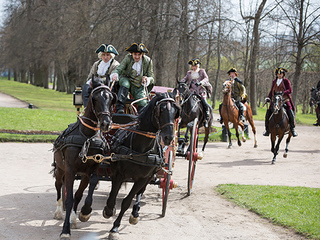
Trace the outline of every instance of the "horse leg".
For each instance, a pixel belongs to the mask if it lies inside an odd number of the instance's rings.
[[[109,218],[112,216],[114,216],[116,212],[115,203],[116,205],[116,198],[123,182],[123,180],[120,174],[116,172],[115,172],[112,177],[112,184],[110,193],[103,211],[103,217],[108,219]]]
[[[228,135],[228,139],[229,143],[228,146],[229,150],[232,146],[231,137],[231,133],[229,127],[228,122],[224,122],[224,124],[226,128]]]
[[[122,218],[127,209],[130,207],[131,202],[133,198],[139,190],[146,187],[147,183],[149,182],[149,178],[142,178],[137,181],[134,184],[128,195],[123,199],[121,206],[121,210],[117,218],[114,222],[112,229],[110,231],[109,235],[109,239],[119,239],[119,229]]]
[[[239,137],[239,132],[238,125],[236,122],[235,126],[236,134],[238,145],[239,146],[241,146],[242,145]],[[243,130],[242,133],[243,135]]]
[[[88,177],[84,176],[83,176],[80,182],[80,183],[79,187],[74,196],[73,210],[71,213],[70,220],[72,230],[77,228],[77,219],[76,214],[78,205],[82,198],[83,194],[84,191],[87,186],[89,181]]]
[[[92,210],[91,205],[92,207],[93,197],[93,193],[97,184],[99,180],[98,176],[95,171],[90,177],[89,183],[89,187],[88,194],[85,200],[85,203],[81,209],[80,213],[79,214],[79,220],[83,222],[84,222],[88,221],[91,215]]]
[[[272,163],[273,165],[276,161],[276,156],[277,156],[279,151],[279,147],[283,137],[283,133],[281,136],[279,134],[278,138],[277,143],[274,149],[274,157],[272,161]]]
[[[252,116],[253,115],[247,117],[247,118],[250,125],[252,129],[252,131],[254,135],[254,148],[257,148],[258,144],[257,146],[256,130],[253,120]]]
[[[210,126],[206,128],[205,129],[205,133],[204,142],[202,148],[202,153],[201,154],[203,155],[204,150],[208,141],[209,137]]]
[[[145,187],[138,191],[138,193],[136,195],[136,201],[133,206],[133,208],[129,221],[130,224],[135,225],[138,223],[139,219],[140,202],[142,195],[144,192],[146,188],[147,187]]]
[[[55,186],[57,193],[57,198],[56,209],[54,215],[54,219],[61,220],[63,219],[63,204],[61,196],[61,188],[63,192],[62,194],[65,194],[65,189],[62,189],[64,172],[63,170],[57,167],[57,168],[55,171],[55,176],[56,180],[55,182]]]
[[[181,123],[179,123],[178,127],[178,131],[177,135],[178,139],[178,147],[177,152],[183,154],[184,152],[185,143],[185,139],[181,138],[180,139],[180,135]]]
[[[272,160],[272,164],[274,164],[276,160],[276,156],[277,154],[275,152],[275,147],[276,135],[272,133],[271,134],[270,138],[271,144],[271,151],[274,155]]]
[[[244,125],[240,120],[239,124],[241,128],[242,132],[241,133],[241,137],[243,142],[246,142],[246,139],[244,133],[245,129]]]
[[[285,154],[284,152],[283,157],[286,158],[287,156],[288,150],[288,146],[290,142],[291,136],[292,136],[291,133],[292,132],[290,132],[286,140]]]
[[[75,173],[70,169],[70,166],[66,166],[65,178],[66,194],[66,199],[65,203],[66,211],[65,218],[62,231],[60,235],[60,239],[63,240],[70,239],[71,235],[70,228],[70,217],[73,205],[73,186],[75,177]]]

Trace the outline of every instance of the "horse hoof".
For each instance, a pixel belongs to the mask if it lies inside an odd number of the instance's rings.
[[[257,148],[258,145],[256,144],[254,144],[254,148]]]
[[[136,217],[136,218],[131,214],[129,219],[129,223],[133,225],[136,225],[138,223],[139,219],[139,217]]]
[[[106,206],[103,211],[103,217],[107,219],[111,218],[110,217],[114,216],[116,212],[116,208],[113,208],[112,213],[109,212],[111,212]],[[109,213],[107,213],[108,210]]]
[[[228,149],[231,149],[232,147],[232,145],[230,145],[229,144]]]
[[[119,233],[115,232],[110,232],[108,238],[110,240],[119,240],[120,238],[119,237]]]
[[[70,234],[66,234],[64,233],[60,235],[60,240],[70,240],[71,239],[71,235]]]
[[[242,146],[241,142],[238,142],[238,146]]]
[[[284,153],[283,156],[285,158],[287,158],[287,153]]]
[[[80,212],[78,217],[81,222],[86,222],[90,219],[91,215],[92,214],[85,215]]]
[[[246,142],[246,138],[242,138],[242,141],[245,142]]]
[[[275,164],[276,161],[274,160],[272,160],[272,164]]]

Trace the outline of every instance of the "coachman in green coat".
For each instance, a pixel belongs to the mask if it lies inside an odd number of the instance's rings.
[[[148,92],[144,91],[146,87],[149,92],[152,88],[154,82],[154,78],[152,61],[149,57],[144,54],[149,52],[143,43],[133,43],[125,50],[129,52],[125,57],[118,67],[113,71],[110,77],[113,81],[119,81],[120,87],[118,93],[118,100],[116,105],[117,113],[124,113],[124,108],[129,91],[135,100],[143,98],[147,96]],[[139,111],[147,104],[147,100],[145,99],[137,102],[138,110]]]

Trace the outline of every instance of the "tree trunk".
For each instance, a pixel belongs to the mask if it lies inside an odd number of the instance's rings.
[[[250,95],[251,107],[253,115],[257,115],[257,101],[256,84],[255,73],[257,66],[257,59],[259,52],[259,45],[260,37],[259,28],[260,20],[262,12],[263,9],[267,0],[262,0],[262,1],[259,6],[258,10],[255,15],[254,20],[254,24],[253,31],[252,36],[253,34],[253,43],[251,56],[250,69]]]
[[[218,87],[220,75],[221,59],[221,44],[220,46],[221,40],[220,42],[221,36],[221,0],[219,0],[219,10],[218,8],[219,20],[217,42],[217,58],[218,64],[216,74],[216,76],[213,89],[212,100],[212,106],[214,110],[216,103],[217,86]],[[212,24],[212,29],[213,27],[213,22]]]

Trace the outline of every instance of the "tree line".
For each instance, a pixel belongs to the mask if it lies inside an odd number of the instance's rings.
[[[310,90],[320,80],[317,76],[320,71],[320,49],[319,45],[320,29],[320,5],[317,0],[277,0],[273,1],[261,0],[194,0],[103,0],[17,0],[5,2],[5,18],[0,34],[0,68],[11,72],[15,81],[25,82],[48,88],[51,81],[55,90],[70,93],[85,82],[91,66],[98,59],[95,50],[102,43],[114,45],[120,54],[115,58],[120,62],[126,54],[125,48],[134,42],[143,42],[149,50],[149,56],[153,59],[156,85],[172,87],[176,87],[176,81],[182,79],[189,68],[187,61],[192,58],[199,58],[202,63],[201,67],[206,70],[213,88],[212,100],[213,106],[222,99],[221,87],[223,81],[228,78],[226,71],[232,67],[237,68],[248,92],[250,103],[254,114],[267,95],[273,79],[275,68],[281,66],[289,70],[288,77],[291,81],[293,89],[293,99],[296,104],[302,104],[302,111],[307,113]]]

